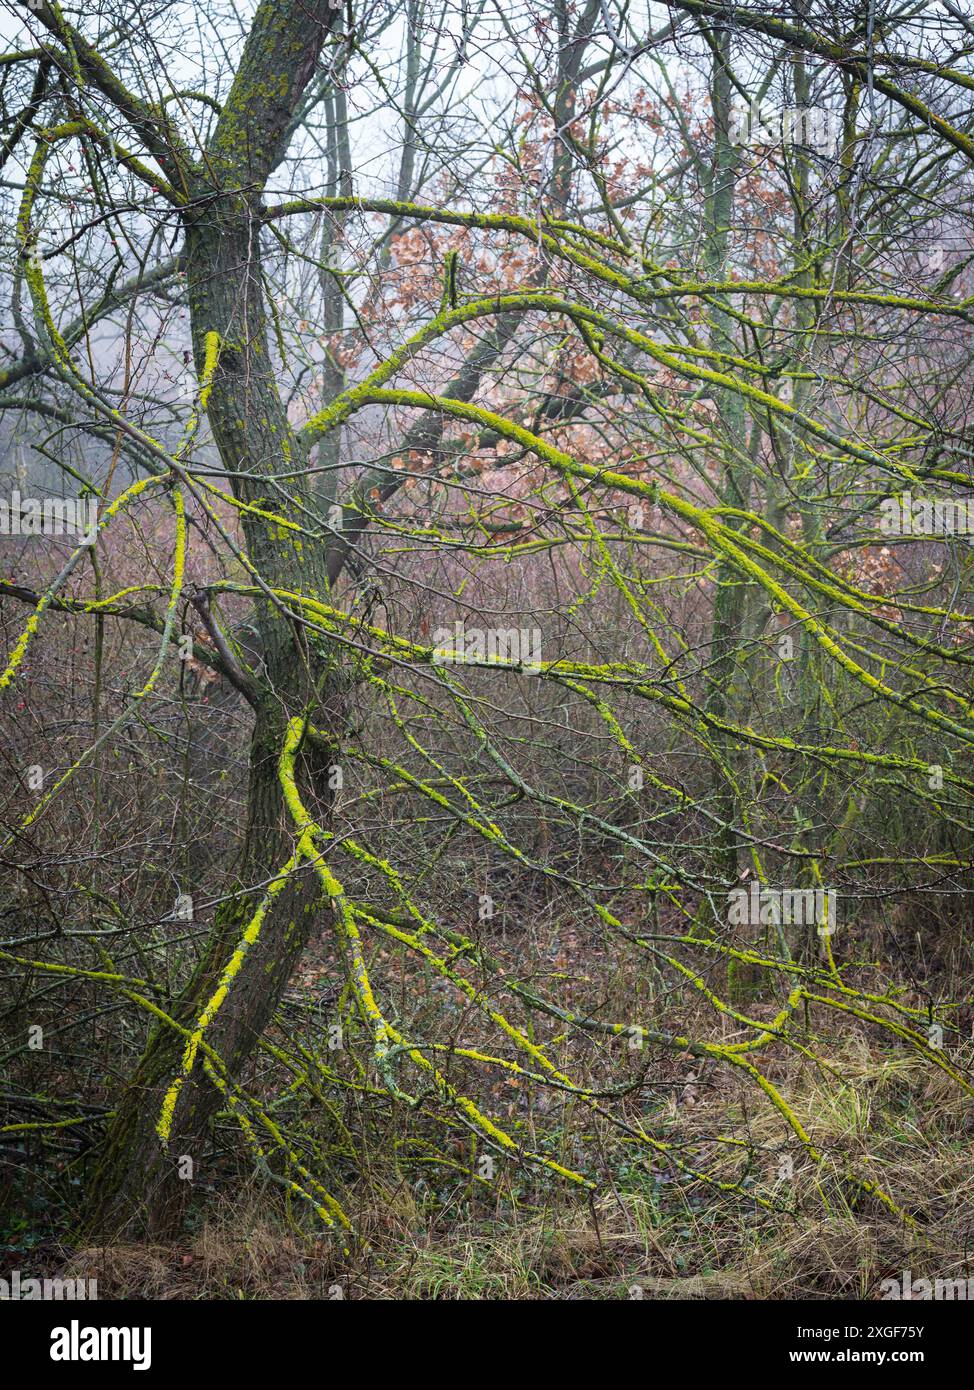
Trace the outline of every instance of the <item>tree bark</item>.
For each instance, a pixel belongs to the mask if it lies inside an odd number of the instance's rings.
[[[274,508],[275,500],[261,479],[277,471],[299,471],[305,454],[277,391],[268,341],[261,262],[260,204],[266,180],[285,153],[294,115],[336,13],[326,0],[265,0],[258,9],[233,87],[204,159],[186,174],[192,205],[184,215],[188,294],[196,363],[202,373],[207,333],[219,334],[220,352],[207,407],[213,437],[238,499]],[[255,617],[263,649],[266,687],[257,702],[250,746],[247,812],[237,894],[220,910],[198,967],[170,1011],[182,1027],[195,1025],[268,882],[292,853],[293,840],[278,778],[278,759],[288,718],[304,712],[341,743],[343,677],[338,657],[312,648],[276,603],[261,601]],[[154,1029],[111,1124],[88,1192],[81,1236],[88,1241],[170,1237],[180,1228],[192,1183],[181,1176],[191,1158],[193,1177],[199,1178],[210,1123],[223,1098],[203,1072],[201,1056],[179,1092],[167,1147],[156,1132],[166,1091],[180,1067],[185,1038],[166,1023]],[[205,1039],[225,1061],[229,1079],[238,1077],[279,1001],[315,922],[321,893],[313,879],[299,873],[275,901]],[[286,532],[245,511],[243,525],[248,556],[268,587],[324,593],[328,590],[326,548],[303,547]],[[288,484],[300,503],[313,506],[312,490],[299,482]]]

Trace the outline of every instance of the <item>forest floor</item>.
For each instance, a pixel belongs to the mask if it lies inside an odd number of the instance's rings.
[[[971,1162],[974,1111],[948,1080],[905,1055],[876,1054],[862,1036],[846,1040],[842,1086],[815,1084],[807,1067],[774,1076],[824,1152],[820,1165],[799,1164],[790,1176],[776,1146],[782,1138],[779,1116],[757,1107],[742,1117],[739,1095],[703,1086],[673,1105],[666,1123],[666,1142],[696,1147],[701,1134],[734,1135],[745,1121],[750,1142],[772,1157],[754,1176],[754,1191],[791,1211],[773,1210],[641,1162],[619,1168],[591,1201],[551,1185],[542,1194],[518,1191],[516,1173],[487,1184],[463,1184],[439,1191],[376,1167],[345,1192],[358,1237],[347,1253],[334,1238],[314,1231],[303,1210],[285,1209],[277,1191],[243,1179],[232,1200],[226,1192],[213,1194],[195,1216],[195,1229],[173,1246],[130,1244],[72,1251],[51,1238],[21,1239],[7,1231],[4,1264],[97,1278],[99,1296],[141,1299],[682,1299],[883,1298],[885,1279],[974,1279],[974,1173]],[[898,1216],[873,1196],[839,1180],[851,1168],[880,1177],[904,1214]]]

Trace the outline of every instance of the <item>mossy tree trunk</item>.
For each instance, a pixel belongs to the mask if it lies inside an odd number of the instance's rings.
[[[261,260],[260,197],[270,174],[285,154],[295,115],[336,12],[326,0],[264,0],[255,17],[234,83],[204,158],[190,167],[172,156],[191,201],[184,215],[188,294],[197,370],[202,373],[207,333],[218,333],[221,353],[206,406],[214,440],[240,500],[274,506],[271,490],[261,480],[276,472],[300,470],[306,451],[288,421],[276,384],[268,337]],[[241,890],[220,909],[202,959],[171,1012],[178,1023],[188,1027],[197,1021],[267,882],[292,853],[293,844],[276,768],[288,718],[306,711],[340,743],[342,729],[341,670],[270,600],[260,603],[256,617],[265,661],[261,691],[254,699],[246,822],[237,879]],[[156,1028],[118,1106],[88,1192],[83,1234],[91,1242],[136,1237],[166,1238],[179,1229],[192,1183],[180,1175],[190,1170],[200,1179],[208,1129],[222,1098],[198,1062],[178,1095],[168,1146],[163,1147],[156,1129],[167,1089],[180,1067],[185,1038],[167,1024]],[[224,1003],[207,1031],[206,1040],[224,1059],[230,1081],[239,1075],[283,993],[322,905],[314,878],[300,874],[276,900]],[[268,587],[325,594],[329,560],[324,547],[305,546],[252,512],[242,514],[248,557]],[[300,502],[313,505],[312,489],[289,483]],[[315,781],[307,760],[304,780]]]

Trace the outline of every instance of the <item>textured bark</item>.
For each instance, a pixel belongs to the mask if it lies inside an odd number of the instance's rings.
[[[270,0],[259,7],[233,87],[204,161],[183,172],[195,205],[186,214],[185,250],[190,311],[197,368],[202,371],[206,334],[217,331],[221,354],[208,401],[208,417],[222,461],[234,477],[236,495],[249,502],[272,501],[263,491],[259,475],[299,467],[304,455],[277,391],[269,350],[261,270],[260,201],[265,181],[285,152],[294,116],[335,13],[325,0]],[[258,702],[250,747],[247,816],[238,878],[242,891],[220,911],[198,968],[171,1010],[183,1027],[197,1020],[268,881],[292,852],[292,841],[276,769],[287,718],[306,710],[340,742],[342,676],[337,663],[310,648],[277,606],[266,600],[256,612],[266,673],[266,692]],[[143,1236],[166,1237],[178,1230],[193,1183],[179,1178],[179,1159],[191,1157],[197,1178],[220,1093],[205,1077],[200,1060],[179,1093],[167,1149],[155,1132],[167,1087],[179,1069],[185,1039],[164,1024],[154,1031],[116,1112],[87,1195],[84,1237],[94,1241]],[[230,1078],[238,1077],[282,995],[314,923],[320,890],[302,874],[279,896],[205,1039],[225,1060]],[[327,590],[327,555],[297,543],[254,515],[243,514],[248,554],[267,585],[323,593]],[[305,778],[314,782],[313,769],[305,762]]]

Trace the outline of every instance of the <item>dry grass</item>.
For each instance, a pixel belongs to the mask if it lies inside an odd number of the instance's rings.
[[[98,1277],[101,1297],[160,1299],[289,1299],[358,1298],[420,1300],[877,1298],[881,1281],[909,1268],[915,1277],[967,1278],[974,1244],[974,1180],[969,1159],[974,1112],[955,1086],[906,1056],[879,1056],[859,1037],[846,1040],[840,1082],[804,1064],[792,1063],[786,1081],[794,1110],[825,1155],[820,1166],[797,1159],[791,1181],[774,1180],[774,1165],[792,1137],[781,1117],[768,1108],[747,1109],[749,1140],[768,1157],[768,1172],[754,1190],[791,1205],[791,1214],[774,1213],[721,1197],[702,1185],[651,1181],[645,1169],[633,1168],[629,1185],[606,1191],[591,1205],[551,1188],[544,1203],[518,1198],[514,1173],[501,1172],[493,1190],[436,1203],[397,1173],[371,1171],[349,1195],[360,1238],[350,1254],[310,1230],[302,1213],[283,1211],[275,1194],[252,1187],[242,1202],[212,1209],[196,1236],[177,1247],[125,1246],[75,1252],[67,1261],[68,1273]],[[673,1113],[667,1138],[740,1131],[741,1093],[725,1084]],[[850,1167],[883,1183],[912,1218],[912,1226],[841,1179]]]

